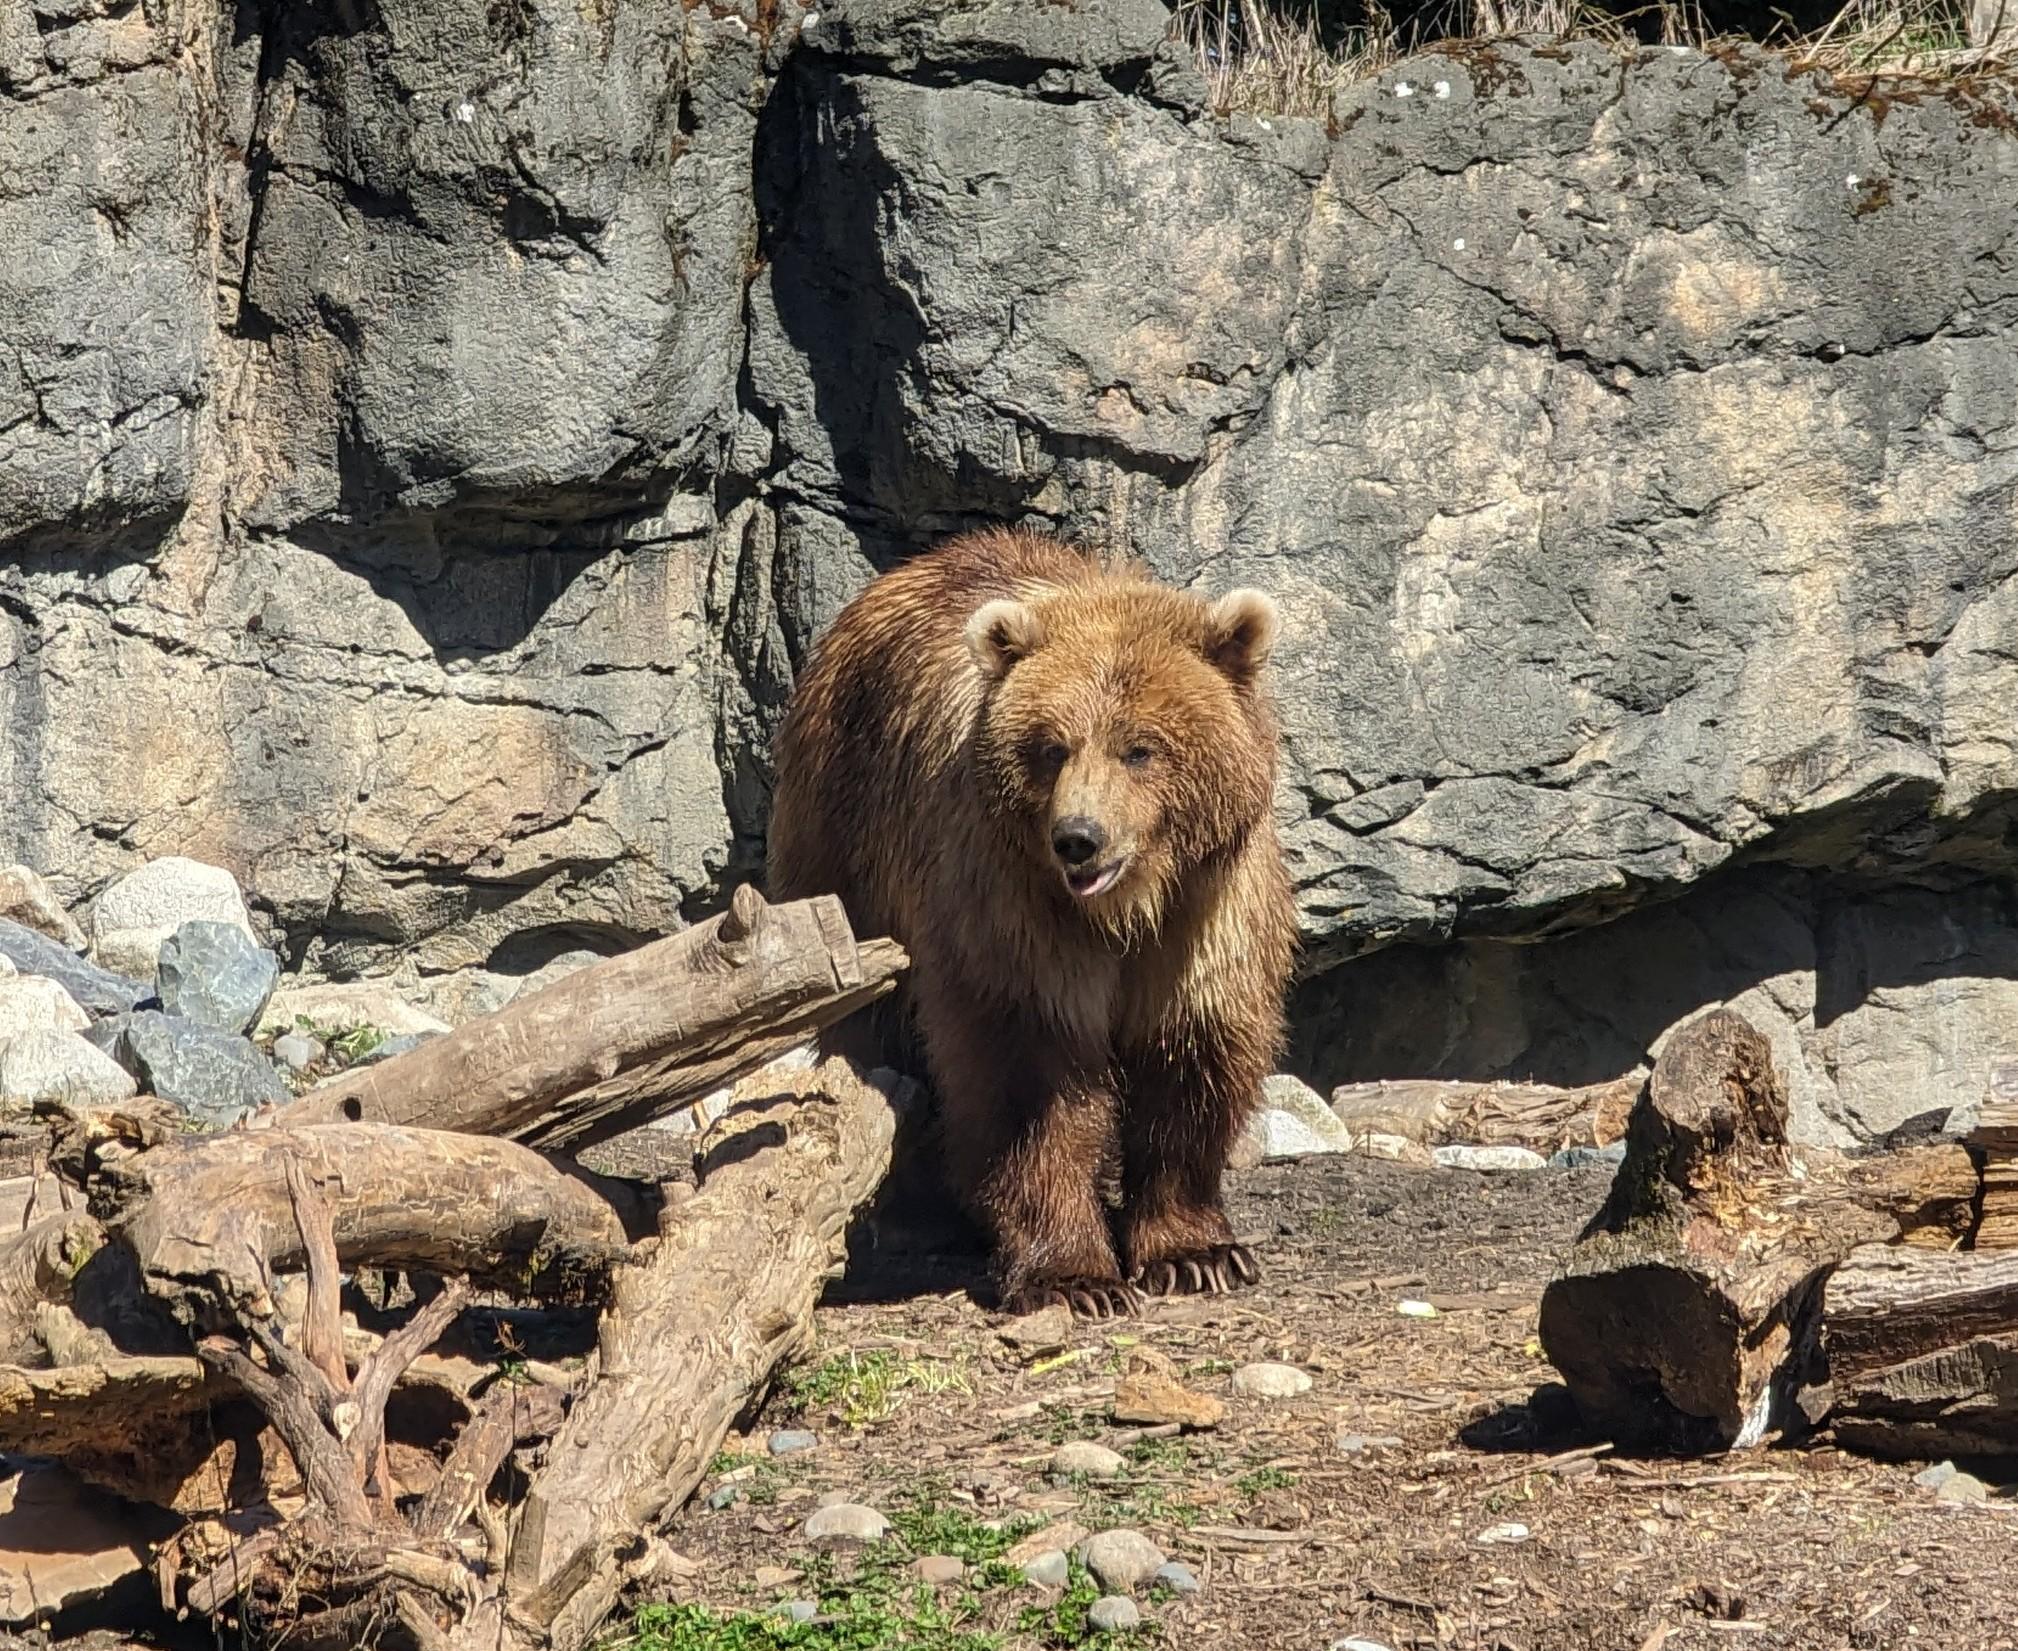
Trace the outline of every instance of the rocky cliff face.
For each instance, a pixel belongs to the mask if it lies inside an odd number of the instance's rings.
[[[1764,56],[1496,47],[1420,57],[1338,95],[1326,120],[1211,116],[1154,0],[673,4],[668,0],[31,0],[0,25],[0,858],[37,864],[75,905],[145,856],[179,852],[232,867],[293,965],[307,970],[529,968],[559,950],[659,933],[712,902],[761,855],[768,735],[808,638],[875,569],[961,524],[1024,518],[1138,552],[1182,583],[1261,582],[1283,598],[1288,775],[1281,799],[1310,941],[1299,1050],[1308,1075],[1605,1076],[1631,1067],[1674,1019],[1715,1000],[1770,1001],[1815,1133],[1867,1132],[1974,1095],[1992,1042],[2018,1024],[2018,331],[2018,124],[1960,93],[1853,98]]]

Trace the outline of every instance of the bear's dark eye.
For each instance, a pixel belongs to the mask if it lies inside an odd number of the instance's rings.
[[[1056,770],[1062,768],[1069,755],[1067,747],[1062,743],[1054,740],[1041,743],[1036,749],[1035,760],[1038,767],[1045,770]]]
[[[1135,742],[1125,749],[1122,759],[1126,766],[1132,769],[1141,769],[1149,764],[1154,754],[1151,746],[1143,742]]]

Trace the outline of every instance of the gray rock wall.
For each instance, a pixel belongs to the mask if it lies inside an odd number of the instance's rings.
[[[1140,553],[1182,583],[1262,582],[1283,597],[1288,774],[1281,799],[1309,940],[1298,1059],[1310,1075],[1605,1076],[1632,1067],[1677,1015],[1745,993],[1770,996],[1816,1132],[1867,1131],[1960,1098],[2013,1018],[2018,706],[2018,130],[2003,110],[1943,92],[1856,101],[1765,56],[1502,47],[1425,56],[1339,94],[1327,120],[1211,117],[1154,0],[674,7],[654,1],[36,1],[0,32],[0,580],[0,858],[39,865],[74,905],[146,856],[181,852],[232,867],[292,964],[306,971],[508,969],[673,928],[758,862],[769,734],[807,640],[875,569],[968,522],[1024,518]]]

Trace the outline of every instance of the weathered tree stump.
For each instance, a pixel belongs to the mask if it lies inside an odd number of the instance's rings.
[[[1819,1374],[1816,1345],[1820,1286],[1829,1268],[1858,1244],[1897,1238],[1897,1220],[1850,1193],[1841,1175],[1813,1176],[1788,1146],[1786,1092],[1764,1037],[1735,1013],[1719,1008],[1673,1034],[1628,1122],[1626,1155],[1607,1202],[1542,1300],[1540,1338],[1591,1428],[1615,1441],[1690,1449],[1748,1446],[1807,1419],[1795,1400]]]

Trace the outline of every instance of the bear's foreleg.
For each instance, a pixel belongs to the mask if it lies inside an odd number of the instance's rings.
[[[1111,1086],[1079,1071],[1043,1032],[967,1004],[956,1006],[943,991],[921,1000],[920,1017],[940,1111],[947,1172],[954,1189],[991,1234],[1002,1308],[1017,1315],[1062,1302],[1086,1317],[1106,1317],[1133,1312],[1141,1296],[1124,1278],[1099,1183],[1116,1152],[1116,1105]]]
[[[1265,1052],[1211,1025],[1170,1029],[1124,1063],[1122,1132],[1123,1158],[1121,1232],[1128,1277],[1148,1294],[1217,1293],[1259,1280],[1259,1266],[1250,1252],[1236,1241],[1222,1202],[1221,1181],[1233,1144],[1257,1101],[1267,1062]]]

